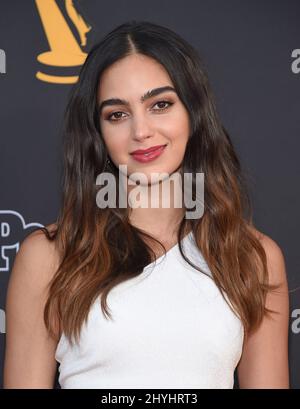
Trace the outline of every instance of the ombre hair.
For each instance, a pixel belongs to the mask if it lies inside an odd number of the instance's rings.
[[[153,23],[133,20],[118,26],[92,47],[81,69],[78,81],[71,90],[65,112],[63,125],[64,161],[62,185],[62,204],[54,229],[42,228],[48,239],[54,241],[59,255],[59,264],[49,284],[49,292],[44,311],[44,322],[53,338],[64,332],[71,343],[79,337],[82,324],[87,318],[92,303],[99,299],[102,311],[107,319],[112,318],[107,303],[107,295],[114,286],[138,275],[156,256],[145,239],[156,242],[166,251],[164,245],[141,229],[136,228],[129,223],[129,208],[99,208],[96,204],[97,186],[95,182],[100,172],[109,171],[118,176],[117,167],[112,163],[106,168],[108,153],[101,133],[97,103],[97,91],[102,72],[116,61],[134,53],[142,54],[154,59],[166,69],[180,99],[186,108],[190,118],[190,133],[182,164],[182,171],[191,173],[194,179],[197,172],[204,172],[204,215],[197,219],[182,218],[177,235],[180,253],[187,262],[204,274],[199,267],[194,265],[184,253],[181,242],[187,229],[193,232],[195,242],[211,271],[213,279],[229,306],[242,321],[246,336],[260,324],[265,314],[273,312],[265,307],[266,293],[276,287],[270,285],[265,251],[252,221],[252,208],[244,174],[230,138],[219,118],[204,65],[195,49],[186,41],[170,29]],[[227,294],[229,301],[225,298],[223,292]]]

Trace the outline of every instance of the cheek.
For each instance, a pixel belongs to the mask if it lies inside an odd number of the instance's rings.
[[[182,146],[186,144],[189,138],[189,122],[188,117],[187,119],[185,115],[180,116],[179,114],[172,122],[169,127],[168,133],[170,140],[173,144],[178,146]]]
[[[108,152],[109,155],[114,162],[117,163],[126,161],[126,159],[128,155],[128,145],[129,147],[127,140],[123,139],[119,137],[120,138],[110,138],[112,139],[107,138],[105,142]]]
[[[168,122],[168,126],[170,130],[171,135],[176,135],[177,138],[179,134],[183,139],[187,139],[189,135],[189,127],[190,129],[189,122],[189,116],[187,112],[183,106],[179,106],[178,109],[177,109],[172,112],[172,116],[170,117],[170,121]]]
[[[118,130],[108,126],[107,127],[102,125],[101,128],[102,135],[104,142],[111,157],[115,157],[116,158],[125,153],[128,145],[128,143],[126,133],[123,131]]]

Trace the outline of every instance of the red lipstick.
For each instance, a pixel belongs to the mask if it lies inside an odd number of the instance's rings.
[[[160,156],[163,152],[166,146],[167,145],[157,145],[150,148],[144,150],[140,149],[132,152],[131,154],[135,160],[140,161],[138,162],[146,163],[155,159]]]

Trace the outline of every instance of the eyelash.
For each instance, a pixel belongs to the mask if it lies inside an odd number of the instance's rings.
[[[160,109],[156,109],[156,111],[164,111],[170,107],[170,106],[174,104],[175,103],[165,100],[159,100],[161,101],[157,101],[153,106],[154,106],[161,103],[165,103],[169,104],[169,105],[165,107]],[[105,119],[111,122],[117,122],[121,120],[123,119],[121,118],[115,119],[111,119],[112,116],[118,113],[122,113],[122,111],[116,111],[107,116]]]

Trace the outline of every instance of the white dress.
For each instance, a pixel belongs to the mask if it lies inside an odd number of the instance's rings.
[[[59,383],[62,388],[117,388],[147,389],[154,388],[233,388],[234,380],[234,371],[241,357],[244,337],[244,329],[241,321],[226,303],[213,280],[189,265],[181,256],[177,243],[169,251],[147,266],[139,276],[117,285],[108,294],[107,302],[114,321],[104,318],[100,304],[100,297],[91,307],[87,323],[83,324],[79,343],[72,347],[63,333],[57,346],[55,358],[59,364]],[[182,245],[187,255],[194,263],[211,276],[211,273],[201,253],[195,245],[192,231],[191,232],[182,239]]]

